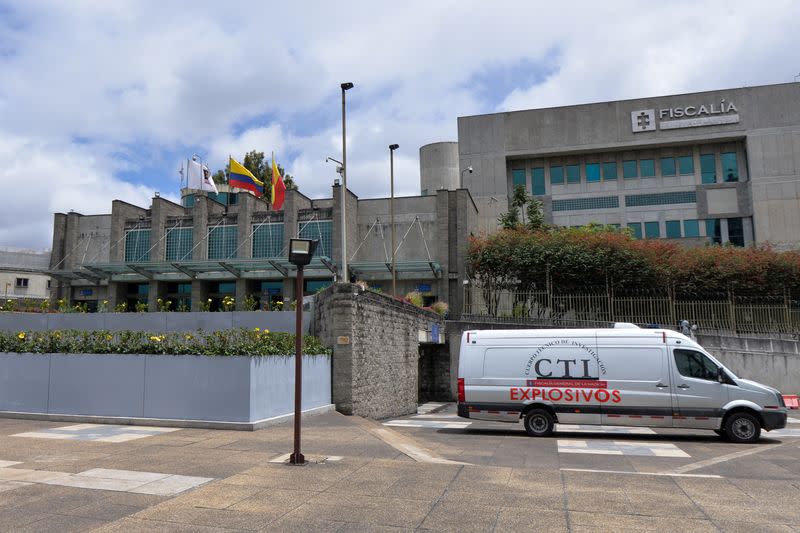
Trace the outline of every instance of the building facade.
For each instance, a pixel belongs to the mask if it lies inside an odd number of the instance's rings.
[[[249,193],[235,193],[222,186],[219,194],[186,190],[182,191],[182,206],[157,196],[147,208],[115,199],[110,214],[85,216],[77,213],[55,214],[51,274],[55,279],[52,298],[87,304],[89,309],[146,309],[157,312],[169,301],[171,310],[218,310],[227,296],[235,299],[235,309],[275,308],[278,302],[288,302],[298,298],[295,290],[296,270],[287,260],[289,239],[295,237],[319,240],[314,260],[304,270],[303,295],[313,294],[339,277],[342,256],[341,221],[341,185],[334,184],[331,197],[311,200],[296,190],[287,191],[284,208],[277,212]],[[419,290],[427,304],[440,300],[459,306],[460,286],[466,275],[464,255],[468,238],[477,223],[477,209],[467,190],[439,190],[425,197],[395,198],[396,271],[397,295]],[[390,199],[384,198],[362,200],[347,190],[347,249],[349,274],[384,292],[391,292],[391,246]]]
[[[630,228],[636,238],[669,238],[691,246],[711,242],[744,246],[767,241],[784,250],[800,246],[800,83],[784,84],[476,116],[458,118],[461,187],[469,189],[479,209],[479,226],[485,231],[496,229],[498,216],[507,210],[514,185],[522,185],[544,203],[546,222],[562,226],[578,226],[593,222]],[[463,173],[470,166],[474,173]]]
[[[50,251],[39,252],[27,250],[9,249],[1,249],[0,254],[0,287],[3,291],[2,296],[4,302],[10,299],[15,301],[15,306],[19,307],[20,302],[39,302],[49,298],[51,279],[47,272],[50,266]]]

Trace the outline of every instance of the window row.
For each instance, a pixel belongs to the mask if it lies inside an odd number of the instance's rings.
[[[677,157],[670,157],[625,160],[621,163],[621,178],[628,179],[656,177],[656,164],[660,165],[660,176],[669,177],[695,174],[695,160],[691,154]],[[739,180],[738,162],[736,152],[724,152],[719,155],[720,163],[721,177],[718,177],[717,166],[717,153],[701,154],[699,158],[701,180],[703,184],[722,182],[735,182]],[[587,183],[615,180],[620,176],[618,161],[599,163],[585,163],[583,174]],[[550,164],[549,168],[550,184],[556,185],[581,183],[581,164],[557,165]],[[533,167],[531,171],[531,192],[535,195],[546,194],[545,167]],[[523,169],[512,169],[512,186],[522,185],[527,188],[527,171]]]
[[[251,258],[276,258],[285,256],[284,239],[284,223],[265,223],[254,225],[252,235]],[[207,256],[209,260],[220,260],[236,258],[239,249],[237,225],[218,225],[208,228]],[[165,261],[187,261],[192,259],[193,252],[196,246],[193,239],[193,227],[175,227],[166,230],[165,241]],[[151,242],[151,229],[135,229],[126,231],[124,262],[149,262],[151,258],[151,250],[155,247]],[[328,220],[299,222],[299,234],[301,238],[316,239],[320,241],[315,252],[317,256],[332,257],[332,221]]]
[[[657,193],[626,195],[624,199],[626,207],[652,206],[691,203],[696,203],[696,191],[680,191],[679,192]],[[554,212],[578,210],[584,210],[618,208],[620,205],[619,196],[609,196],[566,199],[553,199],[552,208]]]
[[[710,242],[720,244],[725,241],[737,246],[744,246],[744,231],[742,218],[728,218],[727,223],[727,240],[723,239],[722,230],[722,219],[707,219],[667,220],[664,224],[665,232],[662,236],[660,221],[627,223],[627,226],[632,232],[635,239],[655,239],[664,237],[670,239],[701,237],[700,233],[701,225],[705,227],[705,235]]]

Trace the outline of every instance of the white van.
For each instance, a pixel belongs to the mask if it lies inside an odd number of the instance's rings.
[[[555,423],[639,426],[709,429],[735,442],[756,442],[762,429],[769,430],[786,427],[787,411],[782,396],[776,389],[737,377],[694,341],[674,330],[633,329],[496,330],[467,331],[462,336],[458,375],[458,415],[464,418],[513,422],[523,419],[526,432],[532,436],[547,436],[553,432]]]

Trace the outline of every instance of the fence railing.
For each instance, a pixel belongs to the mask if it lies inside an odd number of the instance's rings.
[[[674,327],[684,319],[704,330],[720,330],[753,333],[800,333],[800,302],[787,297],[748,297],[729,294],[714,298],[686,299],[669,294],[618,295],[611,292],[576,294],[560,294],[554,291],[516,291],[491,289],[472,284],[464,286],[464,302],[462,318],[490,317],[495,320],[570,327],[577,325],[597,325],[618,322],[628,322],[644,326]]]

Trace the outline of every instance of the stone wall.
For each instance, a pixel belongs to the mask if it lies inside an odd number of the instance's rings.
[[[444,331],[443,321],[440,316],[382,294],[362,290],[352,283],[337,284],[318,294],[314,312],[314,333],[326,344],[334,347],[332,396],[339,412],[378,419],[415,413],[417,408],[419,384],[418,376],[420,337],[424,342],[430,339],[430,333],[433,323]]]

